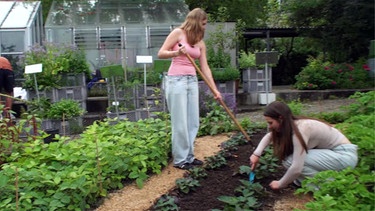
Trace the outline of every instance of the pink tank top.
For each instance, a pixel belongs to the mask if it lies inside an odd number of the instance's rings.
[[[168,75],[172,76],[187,75],[196,75],[196,71],[194,67],[189,60],[186,55],[181,54],[180,56],[174,57],[173,56],[172,61],[168,71]],[[200,49],[199,47],[191,46],[187,43],[186,36],[184,36],[180,43],[185,46],[187,52],[191,57],[194,60],[199,58],[201,54]],[[172,50],[176,51],[179,47],[177,42],[175,46],[173,46]]]

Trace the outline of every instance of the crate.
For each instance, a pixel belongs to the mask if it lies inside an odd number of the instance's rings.
[[[218,88],[219,92],[224,93],[228,93],[235,94],[236,92],[236,83],[233,79],[233,81],[228,81],[221,83],[216,83],[216,87]]]
[[[255,69],[251,68],[249,69],[243,70],[242,74],[243,73],[242,77],[243,81],[260,80],[266,80],[265,69]],[[268,79],[272,78],[272,68],[269,67],[268,70]]]
[[[59,89],[54,89],[56,98],[54,101],[55,102],[59,101],[62,99],[70,99],[78,101],[82,101],[87,99],[87,90],[85,86],[76,86],[74,87],[63,87]]]
[[[86,77],[84,73],[75,74],[69,73],[63,73],[61,77],[61,85],[64,86],[68,87],[73,86],[86,86]]]
[[[266,80],[254,80],[250,81],[244,81],[243,84],[243,91],[247,93],[256,92],[266,92]],[[267,80],[268,84],[268,92],[271,92],[272,90],[272,85],[271,80]]]
[[[33,90],[28,90],[27,93],[27,99],[30,100],[36,100],[38,99],[38,95],[39,93],[39,98],[46,98],[50,100],[51,102],[55,102],[55,100],[56,98],[54,89],[50,90],[39,91],[37,95],[37,92]]]

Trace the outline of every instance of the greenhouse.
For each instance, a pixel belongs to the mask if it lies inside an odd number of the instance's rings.
[[[1,46],[0,51],[1,56],[8,58],[12,64],[17,80],[21,79],[23,74],[23,65],[19,62],[27,50],[33,45],[42,43],[43,35],[43,23],[41,9],[41,3],[38,1],[18,2],[12,1],[0,1],[0,42]]]
[[[85,1],[54,1],[45,24],[46,40],[48,42],[67,44],[77,46],[86,51],[87,60],[93,69],[114,64],[120,64],[124,66],[133,67],[137,65],[136,60],[136,55],[146,55],[156,57],[157,52],[167,36],[173,28],[181,24],[189,10],[183,0],[158,1],[156,0],[145,1],[125,0],[121,1],[113,0],[87,0]]]

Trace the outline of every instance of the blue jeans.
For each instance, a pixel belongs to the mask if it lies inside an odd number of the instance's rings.
[[[194,143],[199,127],[199,99],[198,80],[196,76],[183,75],[185,76],[166,76],[166,99],[168,108],[171,115],[172,133],[172,147],[173,163],[175,166],[193,162],[194,158]]]
[[[297,180],[301,182],[307,177],[312,177],[319,172],[327,170],[334,170],[339,171],[344,169],[348,167],[354,168],[357,164],[358,160],[357,151],[357,145],[351,144],[342,144],[332,149],[309,149],[305,159],[305,163],[303,168],[301,174]],[[292,163],[292,154],[283,161],[284,168],[289,168]]]

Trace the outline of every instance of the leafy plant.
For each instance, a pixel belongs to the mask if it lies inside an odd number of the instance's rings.
[[[216,102],[213,102],[207,106],[212,109],[203,117],[200,118],[200,128],[198,132],[198,136],[207,135],[212,135],[232,131],[234,127],[232,121],[229,116]]]
[[[45,43],[44,46],[36,45],[32,46],[31,50],[27,51],[25,54],[25,64],[28,65],[37,64],[41,63],[43,70],[41,73],[37,73],[36,75],[38,87],[39,90],[45,90],[53,88],[58,88],[64,85],[62,80],[62,73],[75,73],[73,74],[84,73],[88,77],[90,77],[89,73],[90,71],[84,52],[75,47],[71,46],[59,45],[51,43]],[[33,76],[30,74],[25,74],[25,81],[22,86],[26,89],[31,90],[35,90],[35,82]]]
[[[62,100],[51,105],[51,106],[47,113],[47,117],[51,119],[57,119],[61,120],[65,119],[69,119],[83,115],[84,111],[80,106],[80,104],[76,101],[69,99],[62,99]]]
[[[213,156],[207,157],[205,159],[206,163],[204,167],[206,168],[204,169],[216,169],[226,165],[227,163],[227,162],[224,156],[224,153],[220,153],[219,151],[219,153]]]
[[[332,124],[337,124],[343,122],[347,119],[348,119],[348,116],[346,112],[323,112],[318,114],[312,115],[310,115],[318,119],[321,119]]]
[[[352,116],[360,114],[371,114],[375,112],[375,91],[371,91],[367,92],[356,92],[354,95],[350,96],[350,99],[354,99],[357,101],[356,102],[351,104],[346,107],[349,111],[348,111],[350,116]]]
[[[249,183],[249,181],[247,181],[241,180],[242,186],[236,188],[235,192],[238,193],[236,196],[220,196],[219,195],[218,200],[223,202],[226,203],[224,207],[224,210],[255,210],[255,209],[260,207],[262,203],[259,203],[257,198],[259,195],[263,195],[263,187],[258,183]]]
[[[238,63],[240,68],[245,69],[252,67],[256,67],[256,59],[255,54],[250,52],[248,53],[244,52],[246,51],[241,50],[239,56]]]
[[[298,100],[294,100],[288,103],[287,104],[291,110],[294,116],[295,115],[301,115],[302,111],[302,110],[304,106],[300,101],[299,98]]]
[[[200,186],[200,185],[199,181],[190,177],[185,177],[187,178],[180,178],[176,180],[176,185],[178,189],[182,192],[186,194],[190,192],[191,190],[195,190],[195,188]]]
[[[369,73],[370,69],[366,63],[365,59],[360,59],[353,64],[346,63],[338,64],[332,63],[328,61],[324,61],[323,56],[319,56],[316,58],[312,57],[308,58],[308,65],[304,67],[300,73],[296,77],[296,82],[294,85],[294,87],[301,90],[312,89],[322,90],[323,89],[343,89],[347,88],[352,89],[365,88],[369,88],[374,86],[374,81],[370,77]]]
[[[47,118],[47,114],[50,109],[52,104],[49,98],[41,97],[39,100],[35,99],[27,103],[28,105],[28,112],[32,114],[36,115],[40,118]]]
[[[168,195],[165,195],[161,196],[153,207],[152,211],[153,210],[158,211],[179,211],[178,206],[176,203],[177,200],[176,197]]]
[[[207,173],[204,168],[198,167],[194,167],[196,168],[189,169],[188,172],[189,176],[192,178],[197,180],[207,177]]]
[[[279,160],[275,157],[273,155],[272,151],[272,147],[270,146],[265,149],[263,154],[260,158],[258,166],[256,170],[255,170],[257,178],[260,179],[266,177],[271,174],[277,172],[279,167]]]
[[[238,69],[231,67],[226,67],[228,68],[216,69],[212,69],[212,74],[214,79],[218,82],[222,82],[236,80],[240,78],[240,72]]]
[[[309,202],[305,205],[307,209],[316,210],[375,210],[375,196],[373,187],[375,186],[374,179],[375,173],[366,174],[360,173],[357,171],[348,168],[340,172],[331,170],[320,172],[312,178],[309,178],[303,181],[302,188],[298,189],[295,193],[305,193],[312,192],[315,200]]]

